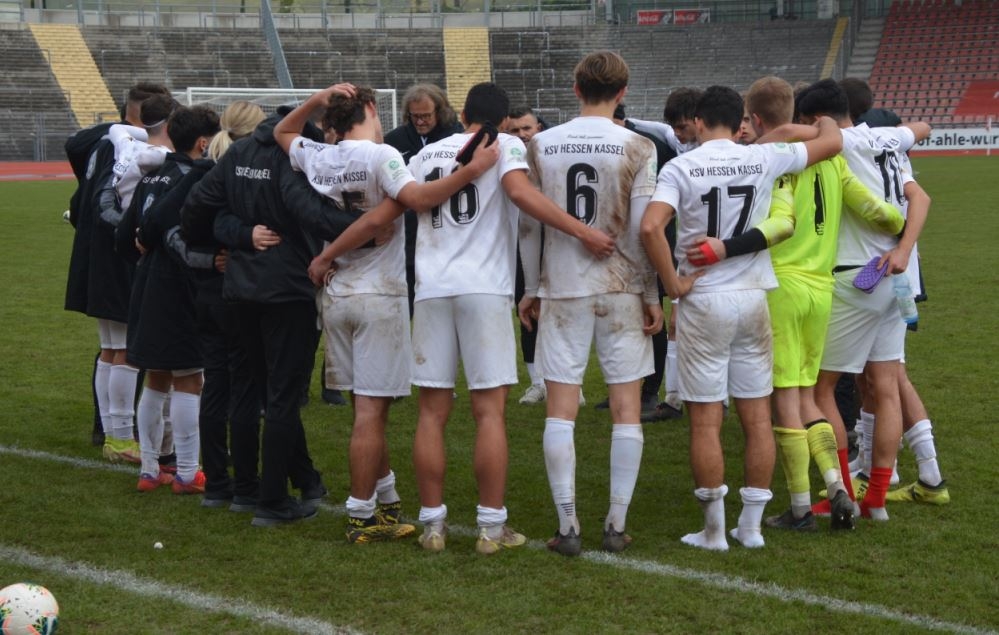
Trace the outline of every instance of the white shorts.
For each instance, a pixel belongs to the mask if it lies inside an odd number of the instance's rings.
[[[463,365],[469,390],[493,388],[517,383],[516,346],[513,328],[512,299],[508,296],[484,294],[473,294],[416,301],[414,306],[413,329],[413,385],[434,388],[454,388],[459,357]]]
[[[904,356],[904,345],[906,326],[900,315],[890,279],[883,279],[870,295],[855,288],[852,283],[860,269],[854,269],[834,274],[835,282],[831,312],[821,369],[826,371],[852,373],[861,373],[868,361],[875,362],[901,360]]]
[[[723,401],[729,396],[748,399],[769,396],[772,392],[772,336],[766,292],[758,289],[694,294],[682,298],[678,306],[677,327],[677,363],[680,398],[686,401],[706,403]]]
[[[127,324],[111,320],[97,318],[98,331],[101,349],[124,350],[127,348]]]
[[[326,372],[325,385],[331,389],[352,391],[358,395],[377,397],[398,397],[411,395],[411,373],[412,353],[407,298],[403,296],[390,296],[371,294],[333,297],[324,292],[322,313],[324,325]]]
[[[607,384],[620,384],[638,380],[654,372],[651,336],[643,334],[644,308],[641,296],[625,293],[611,293],[580,298],[562,299],[542,299],[538,325],[537,354],[542,375],[547,380],[560,383],[582,385],[586,368],[590,355],[591,342],[595,343],[598,361]]]

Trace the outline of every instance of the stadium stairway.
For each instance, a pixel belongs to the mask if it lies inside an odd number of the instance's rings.
[[[476,84],[491,81],[491,72],[489,38],[489,30],[483,26],[473,28],[444,28],[443,35],[448,99],[457,111],[461,109],[470,88]]]
[[[31,24],[30,29],[40,49],[48,51],[51,70],[70,105],[78,124],[82,127],[88,126],[99,120],[102,114],[115,112],[117,108],[77,25],[51,24]]]
[[[865,18],[861,24],[857,34],[848,66],[846,76],[860,78],[866,80],[871,76],[885,23],[884,18]]]
[[[833,33],[829,49],[821,73],[821,77],[831,77],[838,54],[843,43],[843,37],[849,22],[849,18],[838,18]]]

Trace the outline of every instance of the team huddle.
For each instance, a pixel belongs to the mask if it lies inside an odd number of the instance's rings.
[[[817,516],[830,516],[833,530],[854,529],[856,516],[887,521],[886,501],[948,502],[928,416],[904,369],[904,342],[921,282],[916,246],[931,200],[915,181],[905,152],[930,132],[924,123],[874,128],[858,121],[866,87],[824,80],[797,91],[775,76],[758,79],[743,96],[728,87],[674,90],[661,123],[624,118],[629,66],[614,52],[585,55],[573,71],[580,116],[546,130],[530,109],[511,109],[505,90],[489,82],[470,88],[458,121],[438,88],[420,84],[403,96],[404,125],[384,135],[372,89],[339,83],[269,117],[253,104],[237,101],[220,118],[208,108],[178,106],[159,85],[139,84],[130,91],[120,124],[102,124],[71,137],[66,149],[80,184],[69,210],[76,232],[65,307],[97,318],[102,350],[95,361],[94,388],[106,459],[140,464],[138,489],[202,495],[202,505],[252,513],[252,525],[273,526],[313,517],[327,492],[310,456],[300,414],[321,332],[325,346],[324,385],[349,394],[354,414],[349,453],[348,542],[361,543],[406,538],[417,531],[404,517],[386,442],[390,405],[417,386],[419,411],[412,451],[424,550],[442,551],[447,541],[445,428],[453,407],[458,368],[463,367],[476,426],[474,470],[478,491],[476,552],[490,554],[527,543],[508,523],[506,407],[510,386],[518,383],[513,311],[519,318],[531,385],[521,402],[546,404],[542,451],[558,523],[548,548],[567,557],[581,554],[583,533],[576,508],[575,426],[592,345],[607,385],[611,421],[609,505],[602,529],[602,549],[615,554],[628,548],[627,516],[643,456],[643,422],[689,414],[691,469],[705,524],[681,542],[701,549],[728,550],[730,537],[749,549],[765,546],[762,527],[813,532]],[[745,433],[742,509],[735,527],[726,532],[721,424],[730,398]],[[842,374],[856,375],[863,405],[857,425],[859,452],[854,464],[834,392]],[[902,437],[917,457],[919,480],[889,491]],[[778,456],[789,486],[790,509],[763,517]],[[811,502],[809,471],[813,458],[827,488],[824,501]],[[673,301],[667,326],[662,303],[667,294]],[[666,402],[655,404],[665,375]],[[134,406],[141,370],[146,383]]]

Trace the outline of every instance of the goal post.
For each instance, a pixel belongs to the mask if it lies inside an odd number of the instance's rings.
[[[320,89],[291,89],[190,87],[173,95],[185,106],[204,105],[209,106],[221,113],[230,104],[236,101],[244,100],[258,105],[267,113],[273,113],[281,105],[298,106]],[[378,113],[386,132],[398,126],[399,120],[396,89],[375,89]]]

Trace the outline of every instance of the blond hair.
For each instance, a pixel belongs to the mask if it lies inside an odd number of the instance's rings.
[[[212,140],[208,149],[208,157],[217,161],[228,149],[233,142],[248,135],[265,119],[266,115],[260,107],[248,101],[237,101],[230,104],[225,110],[220,119],[221,130]]]
[[[747,93],[745,102],[746,110],[750,115],[757,115],[766,127],[773,128],[785,123],[791,123],[794,111],[794,94],[791,85],[784,80],[774,76],[766,76],[755,81],[750,87]]]

